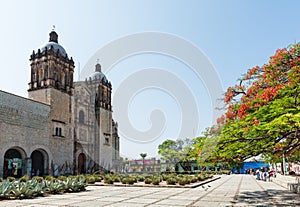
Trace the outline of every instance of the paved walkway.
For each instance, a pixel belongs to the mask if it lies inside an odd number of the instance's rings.
[[[160,188],[138,187],[124,187],[102,186],[89,186],[85,192],[57,195],[53,195],[46,197],[39,197],[34,199],[22,200],[0,201],[0,206],[13,207],[19,206],[34,207],[52,207],[56,206],[65,207],[81,207],[98,206],[115,207],[119,206],[126,207],[140,207],[144,206],[153,207],[183,207],[210,206],[214,207],[221,206],[294,206],[300,206],[300,196],[291,192],[272,182],[257,181],[252,175],[228,175],[210,183],[193,189],[187,188]]]

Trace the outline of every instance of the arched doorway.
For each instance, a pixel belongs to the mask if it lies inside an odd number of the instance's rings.
[[[23,161],[25,158],[25,153],[21,149],[15,148],[11,148],[5,152],[4,159],[3,173],[3,177],[5,178],[9,176],[20,178],[23,174],[22,170],[24,165]]]
[[[80,153],[78,157],[78,173],[81,174],[85,173],[86,171],[86,164],[85,166],[86,161],[86,157],[84,153]]]
[[[32,175],[35,176],[41,176],[47,174],[48,170],[48,154],[43,150],[40,149],[38,150],[33,151],[30,157],[32,161]]]

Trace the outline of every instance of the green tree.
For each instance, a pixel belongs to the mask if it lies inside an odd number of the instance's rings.
[[[276,51],[275,55],[271,57],[268,63],[260,67],[258,66],[251,69],[244,75],[240,79],[239,84],[228,88],[224,98],[227,108],[226,114],[220,119],[222,124],[221,131],[222,131],[218,147],[218,158],[228,162],[240,162],[250,157],[262,154],[270,160],[277,160],[283,155],[288,156],[292,159],[298,157],[300,146],[300,137],[299,133],[300,121],[300,99],[299,95],[300,89],[300,44],[295,44],[288,48],[281,49]]]
[[[143,173],[145,171],[144,164],[145,157],[147,156],[147,153],[141,153],[140,156],[142,157],[143,165]]]
[[[176,165],[180,165],[181,163],[185,163],[189,162],[191,158],[190,153],[192,149],[192,142],[190,139],[186,139],[182,140],[183,139],[172,140],[168,139],[158,146],[158,153],[162,156],[162,160],[166,161],[168,164],[169,162],[168,167],[170,167],[169,164]]]

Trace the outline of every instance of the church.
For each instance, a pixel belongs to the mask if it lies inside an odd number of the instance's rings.
[[[4,91],[0,91],[0,176],[5,177],[11,176],[20,177],[26,174],[31,176],[76,174],[91,173],[100,170],[108,170],[119,171],[120,164],[118,126],[112,117],[112,108],[111,101],[112,85],[102,72],[100,63],[95,64],[95,71],[83,81],[74,82],[74,61],[58,42],[58,34],[54,31],[50,31],[48,42],[30,55],[30,80],[28,86],[28,98],[21,97]]]

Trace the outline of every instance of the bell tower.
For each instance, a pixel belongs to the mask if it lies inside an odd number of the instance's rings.
[[[31,92],[43,89],[50,88],[54,88],[66,94],[73,95],[74,91],[73,81],[74,67],[75,69],[73,58],[69,58],[65,50],[58,42],[58,36],[55,31],[51,31],[49,35],[49,42],[45,44],[42,48],[38,49],[36,53],[34,50],[30,58],[31,76],[29,84],[29,96],[35,93],[31,93]],[[34,99],[38,98],[37,102],[38,101],[45,102],[46,100],[39,99],[38,97],[29,97]]]
[[[33,51],[30,57],[30,69],[31,69],[28,93],[29,98],[36,101],[41,102],[50,106],[50,113],[49,117],[51,130],[49,136],[48,145],[51,152],[55,152],[53,155],[54,165],[61,166],[67,162],[73,165],[72,161],[74,161],[74,138],[73,134],[74,128],[74,122],[73,115],[74,111],[73,107],[74,97],[73,98],[74,90],[73,76],[75,67],[72,57],[69,58],[65,50],[58,42],[58,36],[55,31],[51,31],[49,35],[49,41],[36,51]]]

